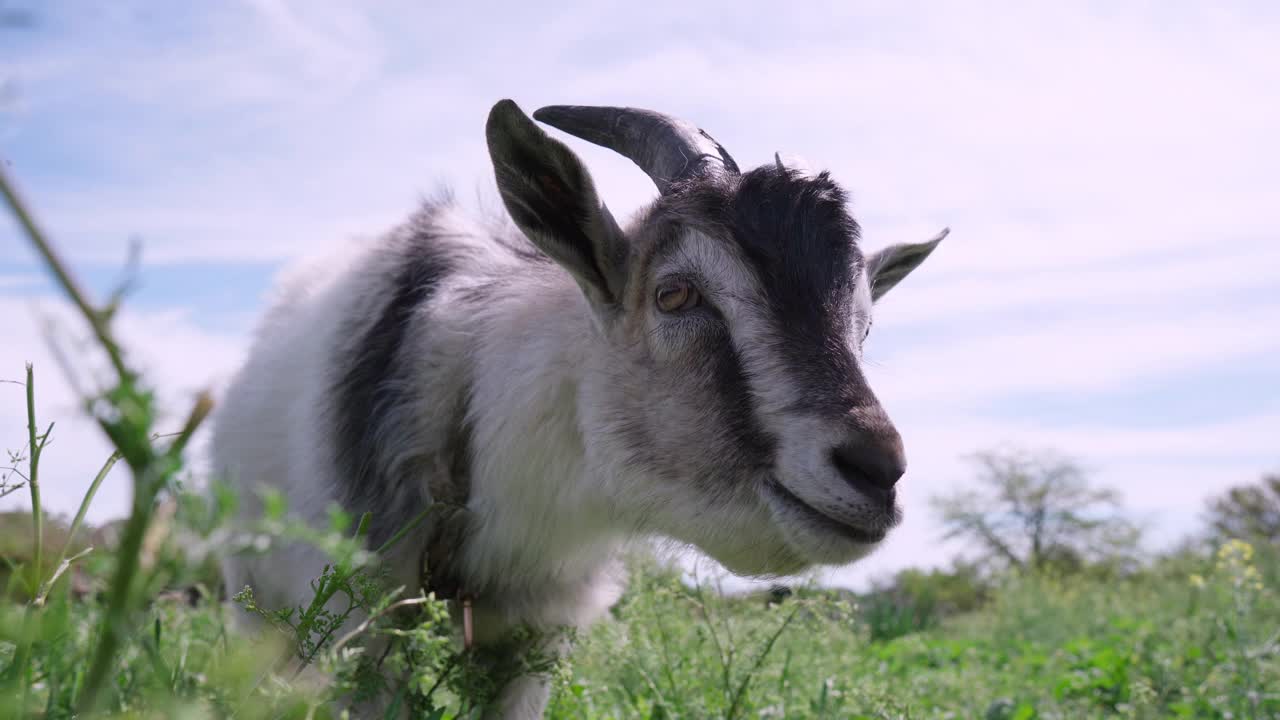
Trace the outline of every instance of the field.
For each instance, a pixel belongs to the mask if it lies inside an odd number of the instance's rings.
[[[1245,718],[1280,717],[1280,604],[1276,603],[1274,557],[1261,558],[1249,544],[1224,544],[1215,557],[1168,559],[1128,579],[1003,577],[980,610],[927,622],[892,623],[869,609],[876,600],[798,586],[790,596],[724,597],[706,580],[696,584],[637,556],[628,593],[609,618],[579,638],[572,660],[549,670],[558,678],[549,717],[572,718],[1021,718],[1164,717]],[[339,682],[322,688],[264,660],[263,646],[286,636],[237,637],[228,627],[229,607],[179,593],[157,593],[141,612],[138,630],[112,663],[102,709],[128,717],[331,717],[330,697],[369,684],[350,655],[318,653],[314,665]],[[81,576],[87,595],[73,599],[70,584],[36,612],[10,600],[0,608],[0,677],[7,677],[0,716],[72,717],[104,606],[94,594],[103,584]],[[416,668],[397,692],[446,718],[465,713],[467,692],[483,695],[484,688],[468,686],[467,660],[446,647],[442,630],[427,618],[395,659]],[[14,673],[18,646],[32,642],[24,672]],[[168,577],[182,576],[171,556]]]
[[[560,694],[556,707],[566,717],[974,717],[997,718],[1173,717],[1274,717],[1280,710],[1280,668],[1276,661],[1277,606],[1245,565],[1246,545],[1225,548],[1215,571],[1192,579],[1177,571],[1119,581],[1006,577],[983,610],[943,620],[938,626],[885,640],[871,640],[878,630],[870,614],[819,594],[769,607],[761,602],[724,600],[686,591],[669,581],[642,579],[620,610],[620,621],[598,627],[580,651],[569,690]],[[771,645],[772,632],[790,619],[791,624]]]

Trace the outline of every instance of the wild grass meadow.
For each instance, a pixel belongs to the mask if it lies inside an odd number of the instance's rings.
[[[84,408],[116,448],[96,477],[85,477],[81,511],[69,519],[44,513],[39,494],[42,453],[74,450],[50,445],[60,419],[35,417],[35,397],[58,368],[3,368],[22,391],[5,394],[28,419],[28,437],[0,439],[9,448],[0,493],[28,495],[29,510],[0,517],[0,718],[340,718],[345,701],[382,691],[394,697],[391,712],[410,709],[420,718],[474,717],[494,689],[477,668],[501,659],[456,647],[444,602],[383,583],[361,538],[365,520],[334,511],[328,529],[296,526],[279,499],[268,497],[259,527],[232,533],[226,522],[238,499],[214,486],[211,491],[185,470],[186,444],[211,408],[209,398],[198,398],[185,421],[172,429],[158,425],[149,381],[134,371],[110,329],[113,304],[97,305],[85,295],[6,179],[1,178],[6,199],[30,241],[96,338],[110,378],[84,397]],[[537,668],[556,678],[548,717],[565,718],[1151,718],[1280,718],[1280,558],[1276,536],[1254,526],[1248,534],[1211,529],[1176,552],[1115,562],[1109,553],[1073,554],[1069,563],[1038,545],[1030,560],[904,573],[861,595],[800,583],[769,593],[730,595],[719,592],[714,579],[695,580],[636,552],[628,592],[605,620],[577,637],[572,657]],[[220,553],[258,552],[281,540],[313,543],[329,552],[333,563],[315,583],[316,601],[300,608],[260,607],[249,588],[221,588],[215,564]],[[89,527],[83,520],[106,471],[119,462],[128,467],[134,498],[129,517],[108,527]],[[373,616],[353,633],[338,630],[346,616],[323,608],[334,597]],[[389,652],[377,658],[362,654],[359,642],[376,633],[393,638]],[[237,605],[260,617],[260,630],[245,634],[231,625]],[[395,670],[386,686],[373,665]]]

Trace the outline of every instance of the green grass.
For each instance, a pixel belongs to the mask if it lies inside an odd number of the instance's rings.
[[[882,642],[873,641],[871,623],[844,594],[806,588],[774,605],[761,596],[725,597],[706,587],[691,587],[650,563],[636,563],[629,590],[608,618],[580,636],[570,663],[560,669],[548,718],[936,718],[959,717],[1008,718],[1280,718],[1280,608],[1274,588],[1261,583],[1245,545],[1230,545],[1193,577],[1154,569],[1124,581],[1034,577],[1004,579],[982,610],[941,620],[935,627]],[[181,596],[161,595],[142,610],[139,632],[113,663],[104,712],[134,717],[323,717],[332,711],[329,700],[360,686],[362,667],[327,657],[316,666],[338,680],[338,686],[322,690],[265,660],[288,639],[281,633],[245,639],[228,627],[228,605],[206,601],[190,607]],[[58,597],[39,613],[30,663],[29,717],[70,717],[104,605],[101,600]],[[400,691],[425,693],[457,659],[447,645],[438,614],[421,625],[416,650],[399,659],[416,669]],[[28,618],[22,603],[0,604],[0,676],[4,673]],[[463,706],[460,682],[437,687],[433,702],[441,717],[456,717]],[[0,696],[1,717],[14,695]]]
[[[1006,579],[983,610],[943,621],[938,627],[880,643],[870,641],[871,628],[857,611],[819,594],[775,606],[687,591],[671,579],[639,576],[612,621],[593,629],[575,656],[572,681],[555,699],[557,717],[900,717],[1079,718],[1102,717],[1280,717],[1280,612],[1274,590],[1249,581],[1234,544],[1197,586],[1186,576],[1150,572],[1123,582],[1040,578]],[[794,619],[757,669],[756,658],[771,636],[794,612]],[[749,675],[750,682],[740,700],[735,694]]]

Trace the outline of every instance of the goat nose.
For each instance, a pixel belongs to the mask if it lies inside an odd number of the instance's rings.
[[[895,433],[890,437],[885,438],[854,440],[842,444],[831,450],[831,462],[842,477],[858,490],[876,497],[882,496],[890,491],[905,472],[906,466],[905,454],[900,437]]]

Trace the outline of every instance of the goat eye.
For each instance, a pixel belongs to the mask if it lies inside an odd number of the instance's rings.
[[[672,281],[659,286],[656,292],[656,304],[661,311],[668,313],[691,309],[700,303],[700,295],[697,290],[692,284],[686,281]]]

